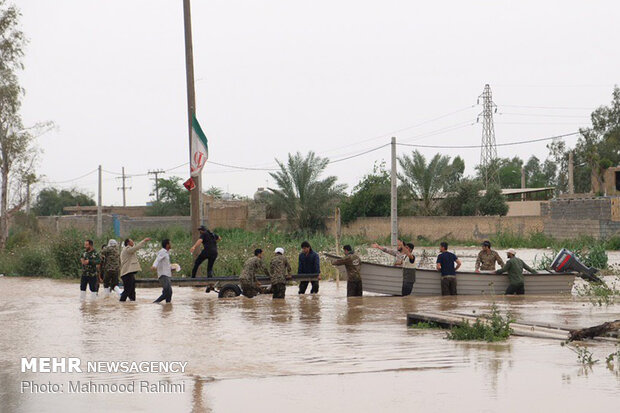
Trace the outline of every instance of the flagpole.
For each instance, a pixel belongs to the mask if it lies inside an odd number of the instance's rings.
[[[185,48],[187,95],[189,150],[190,172],[191,177],[192,139],[192,123],[196,110],[194,80],[193,53],[191,19],[190,0],[183,0],[184,23],[185,35]],[[193,177],[195,184],[195,188],[190,191],[191,234],[197,236],[198,234],[197,228],[202,224],[202,184],[201,173],[197,176]]]

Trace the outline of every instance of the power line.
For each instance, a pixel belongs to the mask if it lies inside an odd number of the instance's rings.
[[[533,114],[522,113],[504,112],[500,112],[499,115],[523,116],[528,117],[546,117],[567,118],[589,118],[589,115],[568,115],[546,114],[537,114],[539,113]]]
[[[405,138],[404,142],[416,140],[449,132],[455,130],[463,128],[468,126],[472,126],[477,122],[470,120],[461,122],[442,128],[436,130],[421,134],[412,136]]]
[[[539,106],[517,105],[512,105],[502,104],[501,107],[523,108],[530,109],[545,109],[566,110],[594,110],[593,108],[587,107],[576,107],[554,106]]]
[[[61,184],[73,182],[79,180],[88,176],[98,171],[98,168],[95,168],[95,169],[78,177],[71,179],[63,181],[56,181],[52,182],[48,181],[48,184]]]
[[[365,151],[357,154],[342,158],[334,160],[330,160],[329,163],[330,164],[336,163],[364,155],[368,153],[373,152],[380,149],[390,145],[391,144],[386,144],[379,146]]]
[[[416,147],[425,148],[446,149],[477,149],[481,148],[481,145],[430,145],[414,144],[398,143],[396,144],[401,146]],[[533,139],[526,140],[513,142],[501,143],[497,143],[496,146],[511,146],[532,143],[556,139],[576,135],[581,133],[579,132],[574,132],[565,134],[548,137]]]

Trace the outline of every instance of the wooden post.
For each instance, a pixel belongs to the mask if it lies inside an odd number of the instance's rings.
[[[190,0],[183,0],[184,23],[185,43],[186,77],[188,122],[189,142],[190,172],[191,174],[191,161],[192,123],[196,110],[194,80],[193,51],[191,20]],[[198,228],[202,222],[202,180],[200,175],[194,177],[195,188],[190,193],[191,234],[193,238],[198,236]]]
[[[336,255],[340,255],[340,248],[341,226],[341,219],[340,208],[336,206],[335,213],[335,229],[336,251]],[[339,287],[340,276],[340,272],[338,269],[336,276],[337,287]]]

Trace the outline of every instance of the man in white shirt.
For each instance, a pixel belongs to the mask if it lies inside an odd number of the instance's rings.
[[[162,295],[153,303],[159,303],[165,299],[167,304],[171,302],[172,292],[170,277],[171,279],[171,265],[169,251],[171,248],[171,244],[169,239],[164,239],[162,242],[162,248],[158,253],[156,258],[151,268],[157,272],[159,282],[162,287]]]

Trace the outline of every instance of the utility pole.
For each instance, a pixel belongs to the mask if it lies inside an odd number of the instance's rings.
[[[102,168],[99,164],[98,171],[98,198],[97,211],[96,234],[99,238],[102,234]]]
[[[481,97],[483,101],[483,109],[478,117],[483,116],[483,122],[481,152],[480,165],[482,169],[485,188],[486,189],[493,184],[500,185],[497,161],[497,153],[495,136],[493,118],[493,113],[497,111],[497,106],[492,100],[492,95],[490,85],[486,84],[483,92],[478,98],[478,104]]]
[[[521,188],[525,190],[526,184],[525,170],[523,166],[521,169]],[[524,201],[526,200],[526,195],[527,194],[523,193],[521,195],[521,200]]]
[[[186,79],[187,92],[188,122],[190,169],[191,175],[191,162],[192,154],[191,150],[192,134],[192,119],[196,112],[194,81],[193,52],[191,20],[190,0],[183,0],[185,40]],[[202,220],[202,188],[201,175],[193,177],[195,188],[190,193],[191,234],[195,236],[199,235],[197,229],[201,224]]]
[[[574,194],[574,166],[573,151],[569,151],[568,170],[568,194]]]
[[[154,180],[155,184],[155,193],[156,201],[160,201],[159,194],[159,184],[158,186],[159,175],[165,173],[165,171],[160,169],[161,170],[148,171],[149,176],[150,175],[154,175],[155,177],[149,179]]]
[[[396,160],[397,162],[396,149],[396,138],[392,136],[391,141],[391,246],[396,249],[398,238],[398,227],[397,204],[397,167]]]
[[[123,200],[123,207],[126,207],[126,190],[128,189],[132,189],[131,187],[127,187],[125,183],[127,178],[125,174],[125,169],[126,168],[122,167],[122,175],[119,179],[123,180],[122,181],[122,185],[121,187],[117,187],[117,190],[122,190]]]
[[[339,207],[336,207],[335,212],[335,228],[336,250],[336,255],[340,254],[340,250],[341,228],[341,212]],[[338,270],[336,274],[336,280],[337,286],[339,286],[340,276],[340,270]]]

